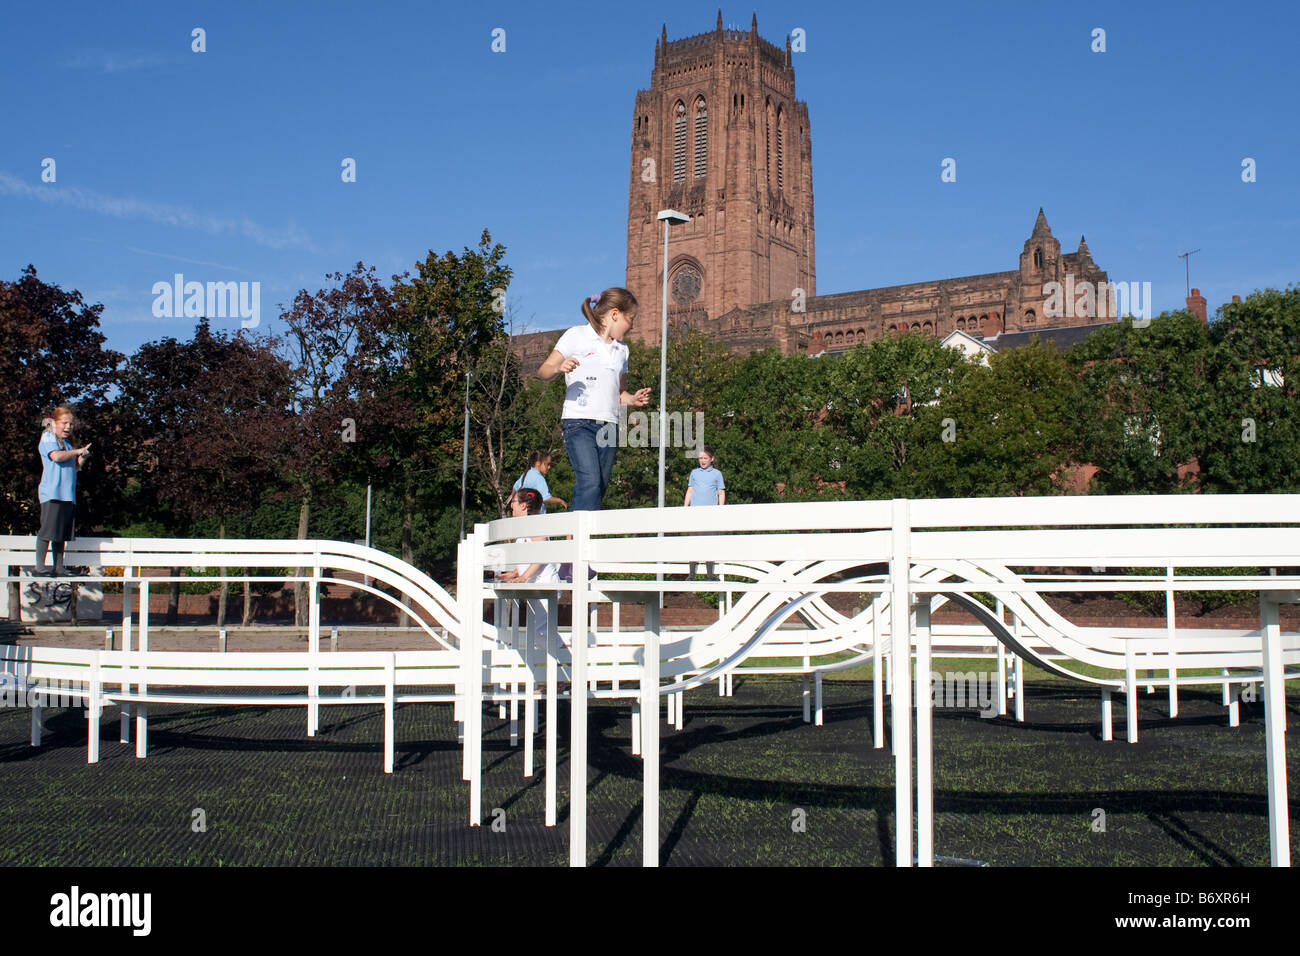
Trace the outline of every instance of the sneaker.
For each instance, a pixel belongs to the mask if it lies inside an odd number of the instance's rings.
[[[52,577],[56,576],[55,569],[49,566],[44,565],[41,565],[33,567],[32,572],[33,576],[40,577]]]
[[[84,576],[89,573],[89,569],[84,566],[66,566],[62,568],[56,568],[56,576]]]

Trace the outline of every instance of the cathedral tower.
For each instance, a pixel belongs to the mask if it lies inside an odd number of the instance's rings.
[[[792,297],[799,288],[809,297],[816,293],[810,128],[806,104],[796,100],[789,37],[784,50],[759,37],[755,15],[749,31],[724,29],[720,10],[714,31],[669,42],[665,26],[656,44],[650,89],[637,92],[633,114],[626,284],[638,297],[642,312],[633,334],[644,341],[658,342],[663,274],[663,224],[656,219],[659,210],[672,208],[692,216],[691,223],[671,227],[669,250],[669,329],[701,323],[738,307]]]

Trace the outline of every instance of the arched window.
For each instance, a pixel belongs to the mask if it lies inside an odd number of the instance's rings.
[[[783,188],[783,110],[778,107],[776,115],[776,152],[775,156],[777,189],[780,192]]]
[[[931,322],[927,320],[923,324],[922,328],[923,332],[927,335],[933,335],[933,326]]]
[[[957,319],[956,328],[960,330],[964,331],[966,327],[966,321],[964,317],[962,317]]]
[[[1036,315],[1035,310],[1029,309],[1025,311],[1024,320],[1025,324],[1033,324],[1036,320]]]
[[[771,171],[772,167],[772,108],[770,98],[765,102],[764,119],[765,154],[764,173],[767,187],[770,192],[772,185]]]
[[[695,178],[702,179],[706,176],[708,162],[707,158],[708,146],[707,118],[706,104],[701,96],[695,103],[695,151],[694,174]]]
[[[913,322],[911,326],[911,331],[916,332],[921,332],[921,326],[919,322]]]
[[[857,331],[857,342],[866,342],[866,334],[864,329],[860,328]]]
[[[681,308],[688,308],[697,300],[702,289],[703,280],[700,271],[692,264],[688,262],[678,267],[670,279],[670,289],[674,306]]]
[[[1041,247],[1035,249],[1033,259],[1035,268],[1041,269],[1043,265],[1043,258]]]
[[[674,182],[684,182],[686,172],[686,109],[684,103],[678,101],[674,109],[674,128],[673,176]]]

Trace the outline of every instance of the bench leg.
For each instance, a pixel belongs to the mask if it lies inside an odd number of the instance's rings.
[[[823,703],[823,689],[822,674],[819,670],[815,675],[815,718],[814,722],[815,726],[823,726],[823,716],[824,712]]]
[[[122,702],[120,706],[120,743],[127,744],[131,743],[131,704],[128,702]]]
[[[641,709],[639,701],[633,701],[631,719],[631,751],[634,756],[642,755],[641,738],[641,722],[640,715]]]
[[[38,705],[32,705],[30,742],[32,746],[40,746],[42,741],[43,724],[42,715],[42,708]]]
[[[148,704],[139,701],[135,706],[136,714],[136,758],[144,758],[147,753],[147,736]]]
[[[92,764],[99,762],[99,743],[101,710],[100,699],[100,688],[98,684],[91,682],[87,705],[88,739],[87,762]]]
[[[1102,709],[1102,741],[1113,741],[1113,709],[1112,692],[1110,688],[1104,687],[1102,691],[1101,705]]]

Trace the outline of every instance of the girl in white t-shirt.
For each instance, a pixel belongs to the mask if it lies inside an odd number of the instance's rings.
[[[622,341],[635,321],[638,305],[631,291],[615,287],[584,301],[581,308],[588,324],[567,329],[537,373],[543,381],[564,373],[566,392],[561,424],[567,453],[576,475],[570,511],[599,510],[610,479],[617,449],[620,406],[648,406],[651,392],[647,387],[630,394],[625,387],[629,351]]]

